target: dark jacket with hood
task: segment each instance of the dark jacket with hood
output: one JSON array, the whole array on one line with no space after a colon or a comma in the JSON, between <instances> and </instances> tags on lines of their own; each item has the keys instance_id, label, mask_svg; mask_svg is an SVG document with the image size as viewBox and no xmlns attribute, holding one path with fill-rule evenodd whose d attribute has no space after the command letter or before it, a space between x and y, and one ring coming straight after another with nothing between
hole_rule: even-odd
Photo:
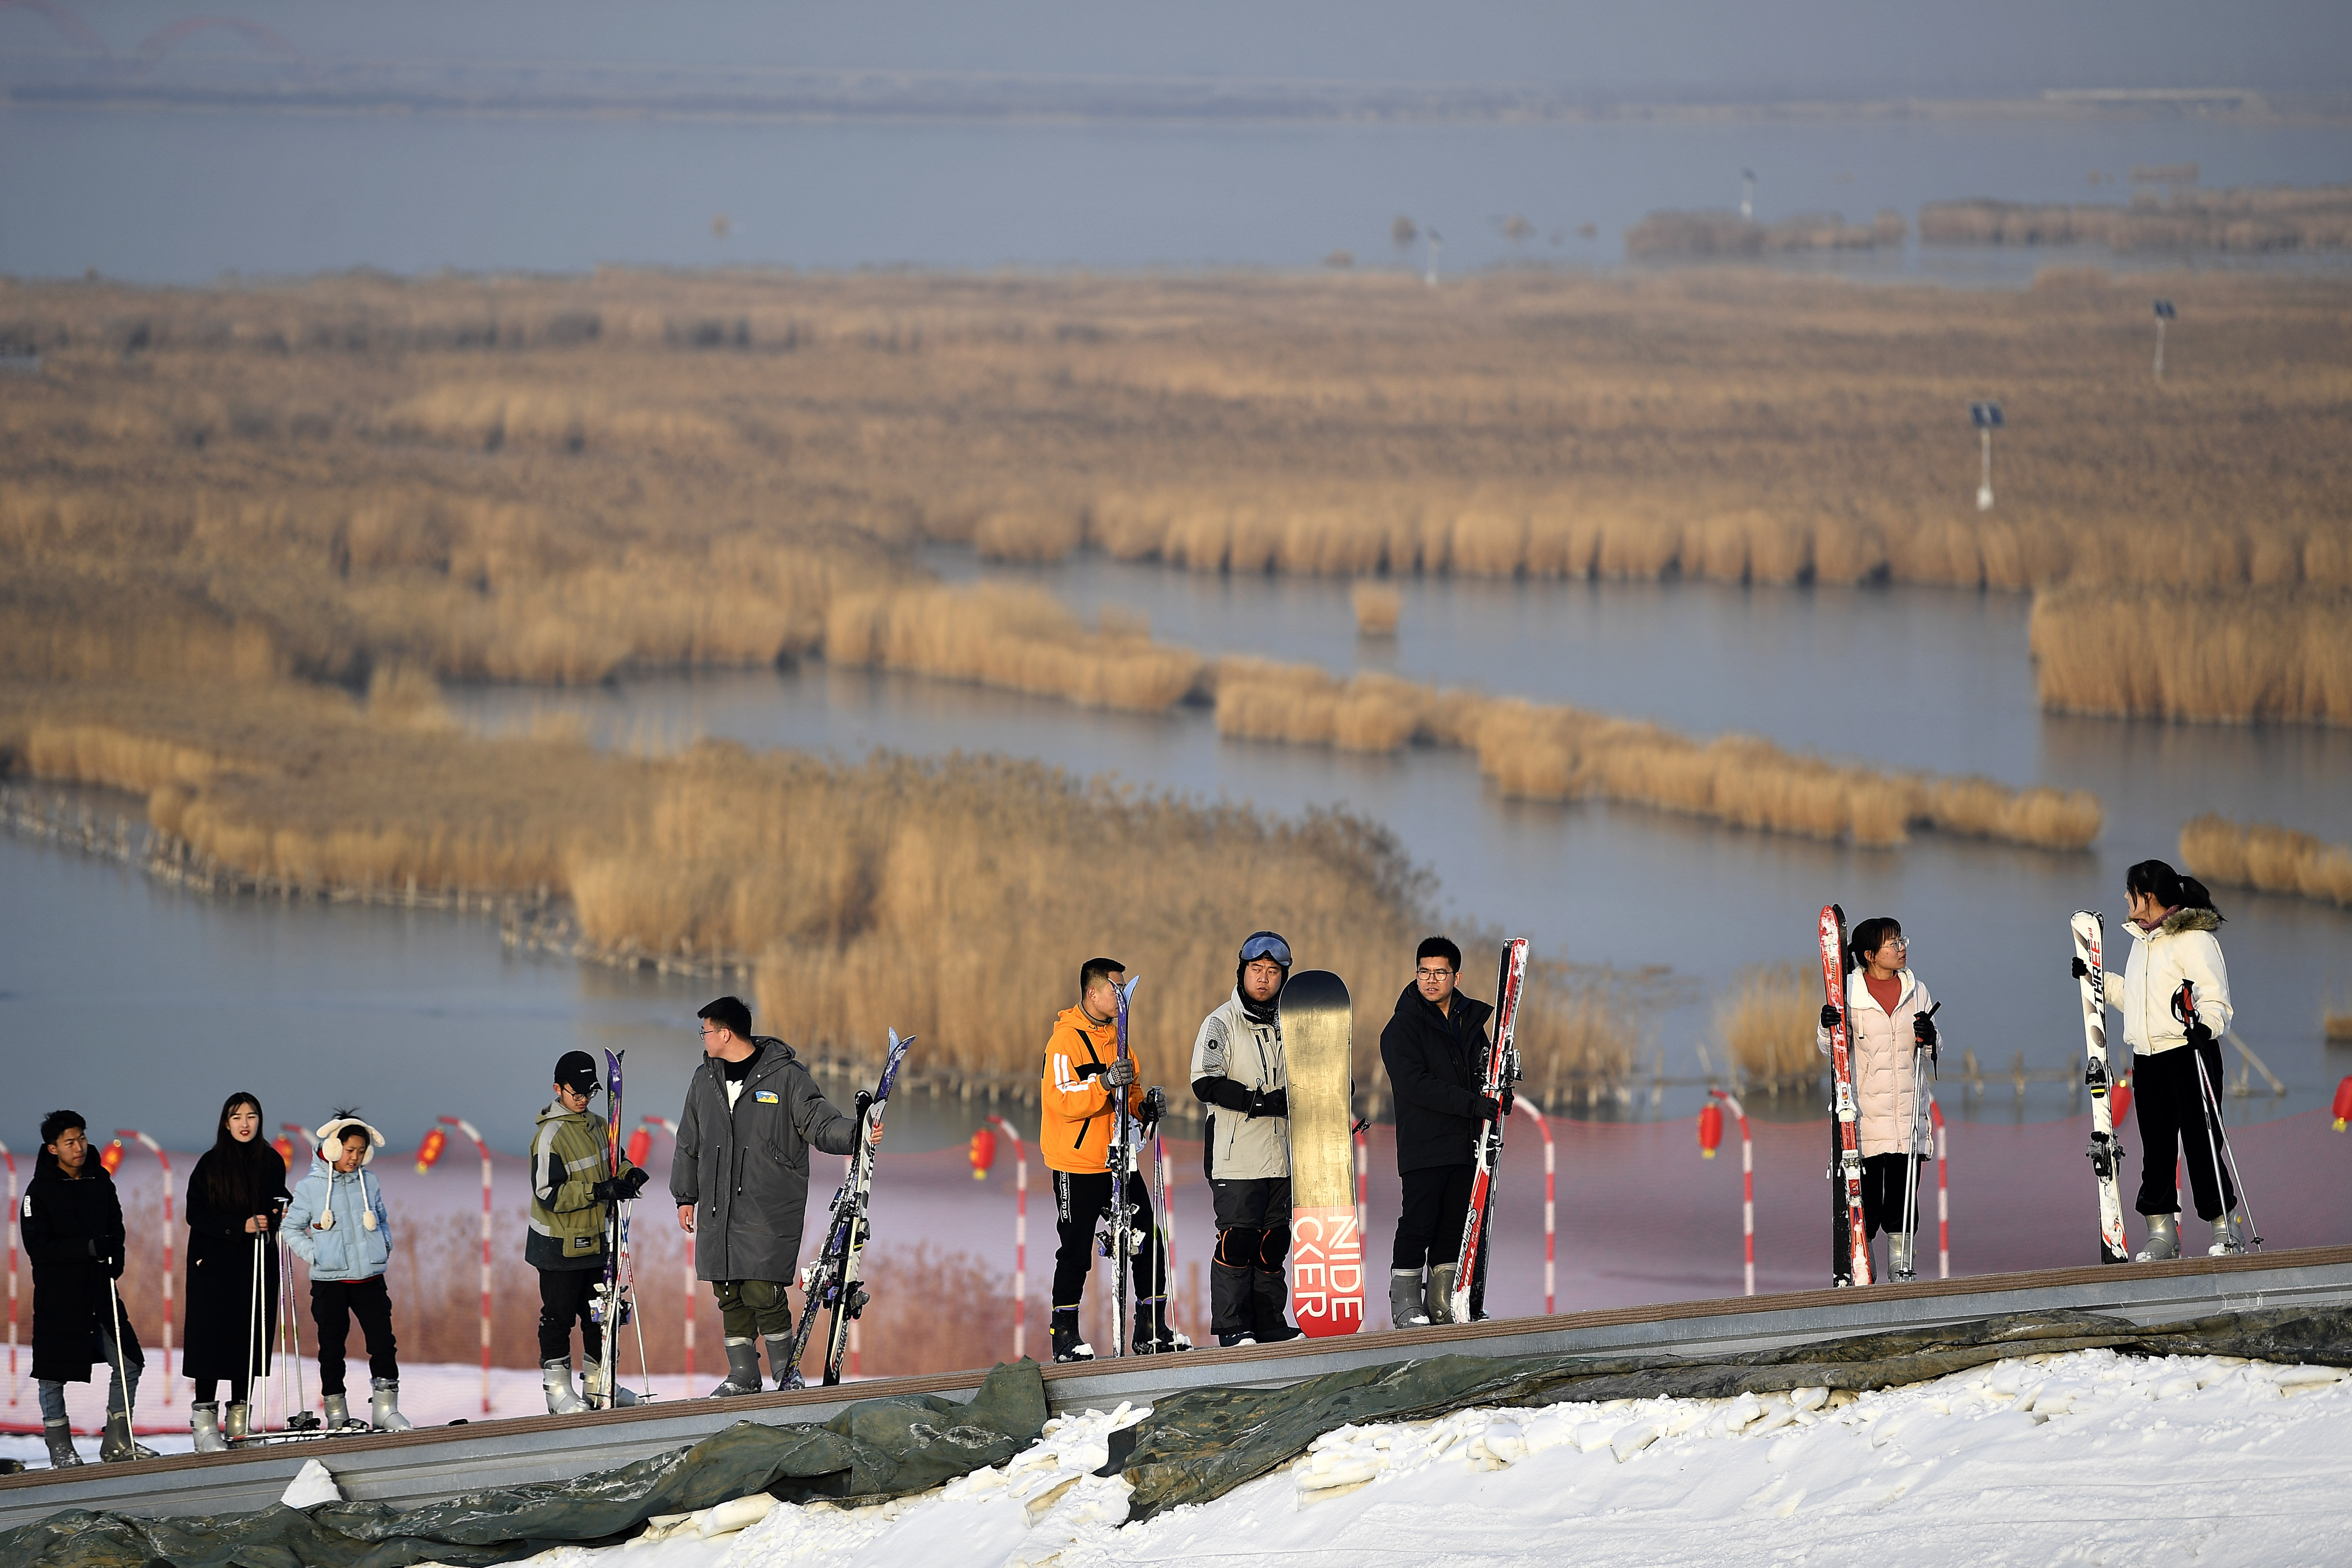
<instances>
[{"instance_id":1,"label":"dark jacket with hood","mask_svg":"<svg viewBox=\"0 0 2352 1568\"><path fill-rule=\"evenodd\" d=\"M110 1309L109 1281L121 1276L125 1241L124 1223L115 1185L91 1149L78 1178L68 1179L50 1150L42 1146L19 1212L20 1232L33 1278L33 1377L54 1382L89 1382L92 1363L101 1357L97 1327Z\"/></svg>"},{"instance_id":2,"label":"dark jacket with hood","mask_svg":"<svg viewBox=\"0 0 2352 1568\"><path fill-rule=\"evenodd\" d=\"M1494 1012L1490 1005L1455 990L1449 1012L1442 1012L1420 994L1418 984L1407 984L1381 1037L1381 1051L1395 1101L1399 1173L1472 1163L1476 1133L1484 1119L1483 1097L1478 1089L1487 1045L1484 1026Z\"/></svg>"},{"instance_id":3,"label":"dark jacket with hood","mask_svg":"<svg viewBox=\"0 0 2352 1568\"><path fill-rule=\"evenodd\" d=\"M855 1148L858 1122L832 1107L812 1076L782 1039L754 1037L759 1052L730 1109L725 1064L707 1056L692 1076L677 1133L669 1184L676 1204L695 1208L695 1260L698 1278L712 1281L744 1280L789 1281L796 1277L809 1183L809 1149L846 1156Z\"/></svg>"}]
</instances>

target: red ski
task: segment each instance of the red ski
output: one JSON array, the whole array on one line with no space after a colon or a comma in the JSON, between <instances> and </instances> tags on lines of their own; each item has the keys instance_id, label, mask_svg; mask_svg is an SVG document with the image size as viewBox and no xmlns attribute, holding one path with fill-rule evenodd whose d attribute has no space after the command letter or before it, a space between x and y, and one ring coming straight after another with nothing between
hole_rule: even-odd
<instances>
[{"instance_id":1,"label":"red ski","mask_svg":"<svg viewBox=\"0 0 2352 1568\"><path fill-rule=\"evenodd\" d=\"M1520 1075L1515 1042L1516 1015L1522 989L1528 958L1528 938L1509 939L1501 954L1493 1029L1479 1092L1497 1101ZM1476 1138L1475 1175L1450 1308L1453 1321L1466 1322L1471 1319L1471 1298L1484 1241L1483 1229L1502 1142L1500 1121L1482 1123Z\"/></svg>"},{"instance_id":2,"label":"red ski","mask_svg":"<svg viewBox=\"0 0 2352 1568\"><path fill-rule=\"evenodd\" d=\"M1838 1165L1831 1175L1843 1188L1843 1225L1834 1231L1838 1258L1833 1268L1834 1286L1866 1285L1872 1283L1871 1264L1863 1205L1857 1112L1847 1021L1846 969L1846 925L1842 907L1834 903L1821 910L1818 929L1826 1000L1836 1010L1838 1022L1830 1029Z\"/></svg>"}]
</instances>

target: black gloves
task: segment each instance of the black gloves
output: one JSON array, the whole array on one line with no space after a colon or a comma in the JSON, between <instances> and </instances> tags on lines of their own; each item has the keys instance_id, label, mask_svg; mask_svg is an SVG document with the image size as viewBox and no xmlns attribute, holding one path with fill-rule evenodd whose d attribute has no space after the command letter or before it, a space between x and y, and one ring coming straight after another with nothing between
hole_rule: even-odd
<instances>
[{"instance_id":1,"label":"black gloves","mask_svg":"<svg viewBox=\"0 0 2352 1568\"><path fill-rule=\"evenodd\" d=\"M1933 1048L1938 1040L1937 1029L1931 1017L1920 1013L1915 1016L1913 1021L1915 1040L1919 1047Z\"/></svg>"},{"instance_id":2,"label":"black gloves","mask_svg":"<svg viewBox=\"0 0 2352 1568\"><path fill-rule=\"evenodd\" d=\"M1144 1093L1139 1113L1139 1121L1147 1128L1155 1126L1165 1113L1167 1103L1166 1095L1161 1088L1154 1085Z\"/></svg>"},{"instance_id":3,"label":"black gloves","mask_svg":"<svg viewBox=\"0 0 2352 1568\"><path fill-rule=\"evenodd\" d=\"M1824 1003L1820 1013L1820 1025L1822 1029L1832 1029L1839 1026L1841 1018L1840 1011L1833 1004Z\"/></svg>"},{"instance_id":4,"label":"black gloves","mask_svg":"<svg viewBox=\"0 0 2352 1568\"><path fill-rule=\"evenodd\" d=\"M621 1179L621 1195L625 1199L635 1199L647 1184L648 1173L642 1167L633 1167Z\"/></svg>"},{"instance_id":5,"label":"black gloves","mask_svg":"<svg viewBox=\"0 0 2352 1568\"><path fill-rule=\"evenodd\" d=\"M1515 1096L1513 1091L1507 1087L1501 1098L1500 1106L1502 1117L1507 1119L1515 1107Z\"/></svg>"},{"instance_id":6,"label":"black gloves","mask_svg":"<svg viewBox=\"0 0 2352 1568\"><path fill-rule=\"evenodd\" d=\"M1496 1100L1479 1095L1476 1099L1481 1119L1488 1122L1500 1121L1502 1115L1502 1105Z\"/></svg>"},{"instance_id":7,"label":"black gloves","mask_svg":"<svg viewBox=\"0 0 2352 1568\"><path fill-rule=\"evenodd\" d=\"M1262 1117L1287 1117L1286 1089L1278 1088L1271 1090L1256 1089L1251 1091L1247 1118L1253 1120Z\"/></svg>"},{"instance_id":8,"label":"black gloves","mask_svg":"<svg viewBox=\"0 0 2352 1568\"><path fill-rule=\"evenodd\" d=\"M2188 1043L2194 1048L2202 1049L2213 1043L2214 1034L2197 1014L2192 1012L2183 1025Z\"/></svg>"},{"instance_id":9,"label":"black gloves","mask_svg":"<svg viewBox=\"0 0 2352 1568\"><path fill-rule=\"evenodd\" d=\"M647 1173L641 1168L633 1168L623 1176L604 1178L593 1185L592 1194L598 1203L610 1203L635 1199L647 1182Z\"/></svg>"},{"instance_id":10,"label":"black gloves","mask_svg":"<svg viewBox=\"0 0 2352 1568\"><path fill-rule=\"evenodd\" d=\"M1123 1088L1132 1085L1136 1079L1135 1061L1131 1058L1117 1059L1106 1066L1102 1076L1109 1086Z\"/></svg>"},{"instance_id":11,"label":"black gloves","mask_svg":"<svg viewBox=\"0 0 2352 1568\"><path fill-rule=\"evenodd\" d=\"M2073 978L2079 981L2089 977L2089 970L2083 958L2077 954L2072 958L2070 973Z\"/></svg>"}]
</instances>

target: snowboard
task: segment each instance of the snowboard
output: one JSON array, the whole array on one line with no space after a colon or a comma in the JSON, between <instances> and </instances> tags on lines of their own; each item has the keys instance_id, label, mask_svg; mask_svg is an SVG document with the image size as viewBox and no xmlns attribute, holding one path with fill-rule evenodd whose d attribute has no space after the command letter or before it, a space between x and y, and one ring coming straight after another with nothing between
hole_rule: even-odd
<instances>
[{"instance_id":1,"label":"snowboard","mask_svg":"<svg viewBox=\"0 0 2352 1568\"><path fill-rule=\"evenodd\" d=\"M818 1255L802 1269L803 1311L790 1343L790 1386L803 1386L798 1368L820 1310L831 1310L822 1381L825 1386L838 1385L847 1349L850 1322L860 1316L869 1299L859 1279L862 1254L869 1234L867 1211L873 1178L875 1153L866 1136L873 1110L887 1101L913 1037L902 1037L888 1030L888 1053L875 1090L859 1090L856 1102L856 1129L848 1173L833 1200Z\"/></svg>"},{"instance_id":2,"label":"snowboard","mask_svg":"<svg viewBox=\"0 0 2352 1568\"><path fill-rule=\"evenodd\" d=\"M1486 1227L1503 1139L1500 1119L1482 1123L1475 1139L1473 1185L1449 1309L1454 1323L1473 1321L1473 1296L1484 1258L1487 1233ZM1516 1019L1527 966L1529 939L1515 937L1505 943L1499 962L1496 1005L1479 1092L1497 1101L1520 1075L1515 1039Z\"/></svg>"},{"instance_id":3,"label":"snowboard","mask_svg":"<svg viewBox=\"0 0 2352 1568\"><path fill-rule=\"evenodd\" d=\"M2092 1102L2092 1133L2086 1154L2092 1163L2097 1187L2100 1261L2110 1264L2128 1262L2130 1257L2120 1194L2120 1163L2126 1153L2114 1131L2111 1069L2107 1053L2103 960L2103 919L2096 911L2077 911L2070 921L2074 951L2088 972L2078 983L2087 1057L2085 1081Z\"/></svg>"},{"instance_id":4,"label":"snowboard","mask_svg":"<svg viewBox=\"0 0 2352 1568\"><path fill-rule=\"evenodd\" d=\"M1838 1010L1838 1023L1830 1030L1833 1082L1833 1286L1871 1284L1871 1262L1863 1206L1857 1101L1854 1093L1846 993L1846 924L1842 907L1834 903L1822 909L1817 926L1826 1002Z\"/></svg>"},{"instance_id":5,"label":"snowboard","mask_svg":"<svg viewBox=\"0 0 2352 1568\"><path fill-rule=\"evenodd\" d=\"M1351 1001L1342 980L1327 970L1294 973L1281 993L1279 1012L1289 1110L1293 1305L1298 1326L1308 1336L1326 1337L1357 1332L1364 1322L1364 1247L1352 1193Z\"/></svg>"}]
</instances>

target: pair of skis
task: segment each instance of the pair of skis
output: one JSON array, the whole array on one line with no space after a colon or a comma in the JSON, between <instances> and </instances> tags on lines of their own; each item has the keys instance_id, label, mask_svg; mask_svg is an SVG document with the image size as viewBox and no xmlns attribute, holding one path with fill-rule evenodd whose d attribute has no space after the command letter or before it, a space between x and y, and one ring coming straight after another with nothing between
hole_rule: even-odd
<instances>
[{"instance_id":1,"label":"pair of skis","mask_svg":"<svg viewBox=\"0 0 2352 1568\"><path fill-rule=\"evenodd\" d=\"M1503 1126L1499 1118L1482 1122L1475 1142L1473 1184L1449 1309L1454 1322L1470 1322L1484 1296L1478 1286L1491 1211L1495 1177L1503 1144ZM1496 1007L1477 1092L1498 1103L1522 1074L1514 1034L1528 956L1529 938L1514 938L1506 942L1499 961Z\"/></svg>"},{"instance_id":2,"label":"pair of skis","mask_svg":"<svg viewBox=\"0 0 2352 1568\"><path fill-rule=\"evenodd\" d=\"M623 1390L619 1384L619 1349L622 1327L635 1322L641 1373L650 1382L642 1329L633 1305L634 1264L630 1250L630 1221L635 1201L614 1199L606 1225L604 1276L591 1307L592 1317L603 1326L603 1394L590 1397L592 1408L616 1407L649 1398ZM604 1051L607 1100L607 1178L616 1180L620 1177L624 1094L623 1052Z\"/></svg>"},{"instance_id":3,"label":"pair of skis","mask_svg":"<svg viewBox=\"0 0 2352 1568\"><path fill-rule=\"evenodd\" d=\"M856 1132L848 1171L831 1205L823 1242L816 1257L802 1269L803 1312L791 1339L788 1387L804 1386L799 1368L820 1311L830 1313L822 1384L837 1386L847 1351L851 1323L860 1317L870 1298L860 1279L861 1257L869 1235L868 1210L876 1154L867 1135L871 1121L887 1100L914 1036L901 1037L891 1028L885 1064L874 1091L859 1090L856 1103Z\"/></svg>"},{"instance_id":4,"label":"pair of skis","mask_svg":"<svg viewBox=\"0 0 2352 1568\"><path fill-rule=\"evenodd\" d=\"M1113 1125L1106 1163L1112 1184L1107 1238L1113 1264L1113 1289L1111 1300L1111 1356L1118 1359L1135 1351L1129 1309L1135 1258L1147 1238L1142 1235L1129 1194L1130 1184L1139 1171L1141 1150L1140 1129L1129 1107L1130 1084L1113 1086ZM1136 974L1116 990L1116 1062L1132 1065L1129 1031L1131 997L1140 977Z\"/></svg>"},{"instance_id":5,"label":"pair of skis","mask_svg":"<svg viewBox=\"0 0 2352 1568\"><path fill-rule=\"evenodd\" d=\"M1842 906L1833 903L1821 910L1817 929L1826 1001L1835 1010L1836 1019L1830 1029L1833 1084L1832 1120L1833 1245L1832 1282L1838 1288L1872 1284L1871 1262L1863 1202L1862 1170L1846 982L1847 931Z\"/></svg>"}]
</instances>

